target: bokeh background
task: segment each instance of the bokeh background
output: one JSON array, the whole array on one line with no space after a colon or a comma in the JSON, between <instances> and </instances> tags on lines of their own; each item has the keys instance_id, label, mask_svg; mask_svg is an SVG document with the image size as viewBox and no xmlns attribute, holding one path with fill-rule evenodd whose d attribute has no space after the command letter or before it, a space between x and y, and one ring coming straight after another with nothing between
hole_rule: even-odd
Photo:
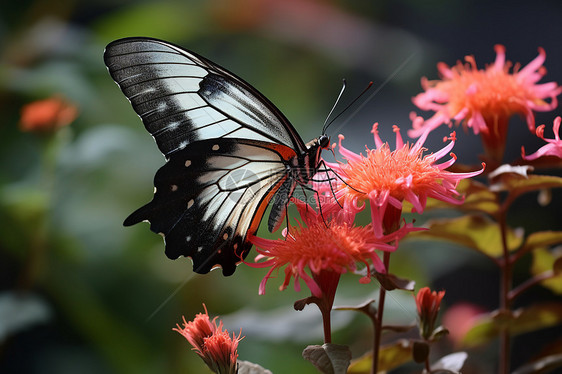
<instances>
[{"instance_id":1,"label":"bokeh background","mask_svg":"<svg viewBox=\"0 0 562 374\"><path fill-rule=\"evenodd\" d=\"M378 120L383 138L395 143L390 126L410 127L411 98L421 91L420 77L437 78L436 63L442 60L450 65L472 53L480 67L495 60L494 44L505 44L508 59L526 64L536 56L539 45L546 50L547 81L562 82L562 6L558 1L408 0L352 1L291 0L135 1L20 0L0 4L0 310L0 373L204 373L203 365L180 335L171 330L184 314L189 320L206 305L211 314L223 316L227 329L246 335L239 348L240 358L258 363L276 373L314 373L312 366L300 357L305 345L322 343L320 315L313 305L298 313L291 308L294 301L308 294L276 290L281 280L271 279L265 296L258 296L258 284L265 271L240 265L234 276L225 280L218 270L204 276L193 274L189 260L170 261L164 256L162 238L149 232L147 224L124 229L121 222L129 213L152 198L152 175L165 161L121 92L108 75L102 59L105 44L125 36L150 36L168 40L216 61L254 85L282 110L306 140L317 136L341 86L342 77L349 82L340 107L351 101L372 80L375 88L332 125L328 135L346 134L346 146L356 152L373 143L369 128ZM471 302L486 311L497 307L497 277L493 265L469 250L438 244L406 243L393 259L393 271L425 285L446 289L445 303ZM19 126L21 109L26 103L55 96L63 97L78 107L79 115L72 124L52 135L23 132ZM334 311L335 342L350 345L356 358L369 349L371 332L366 317ZM531 225L533 229L560 228L561 195L555 193L550 207L537 212L542 219L530 219L529 209L534 209L536 196L517 205L512 218L514 224ZM509 134L507 162L518 157L522 143L532 153L542 143L529 133L524 122L514 118ZM529 360L544 341L560 336L560 329L551 329L515 341L514 366ZM338 291L337 305L357 304L375 295L376 285L359 285L356 277L348 277ZM387 316L395 323L414 321L415 315L410 294L393 293ZM479 139L459 129L455 151L461 163L478 164ZM487 372L494 367L496 345L471 352L468 364L470 372ZM441 138L450 131L444 127L431 136L428 149L441 149ZM537 115L537 124L550 123L562 110ZM538 289L535 297L552 298L548 291ZM415 365L396 372L411 372Z\"/></svg>"}]
</instances>

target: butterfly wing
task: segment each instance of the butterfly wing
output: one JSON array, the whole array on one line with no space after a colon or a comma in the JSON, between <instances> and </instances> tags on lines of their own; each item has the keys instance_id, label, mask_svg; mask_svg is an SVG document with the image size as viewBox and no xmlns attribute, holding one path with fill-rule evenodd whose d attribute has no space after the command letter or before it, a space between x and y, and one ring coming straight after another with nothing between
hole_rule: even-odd
<instances>
[{"instance_id":1,"label":"butterfly wing","mask_svg":"<svg viewBox=\"0 0 562 374\"><path fill-rule=\"evenodd\" d=\"M248 234L256 231L267 204L279 187L287 179L285 160L295 155L290 147L257 141L235 139L213 139L193 143L172 155L167 163L157 171L154 179L155 193L153 200L130 215L123 224L129 226L145 220L150 222L151 230L162 235L165 239L167 256L173 260L182 255L192 257L194 272L207 273L218 264L226 275L230 275L252 247L246 239Z\"/></svg>"},{"instance_id":2,"label":"butterfly wing","mask_svg":"<svg viewBox=\"0 0 562 374\"><path fill-rule=\"evenodd\" d=\"M199 55L182 49L170 43L150 38L127 38L114 41L106 47L104 59L110 74L130 101L134 109L156 141L160 150L167 158L196 141L218 138L237 138L250 139L284 145L300 153L306 150L304 143L296 131L287 119L269 100L247 83L225 69Z\"/></svg>"}]
</instances>

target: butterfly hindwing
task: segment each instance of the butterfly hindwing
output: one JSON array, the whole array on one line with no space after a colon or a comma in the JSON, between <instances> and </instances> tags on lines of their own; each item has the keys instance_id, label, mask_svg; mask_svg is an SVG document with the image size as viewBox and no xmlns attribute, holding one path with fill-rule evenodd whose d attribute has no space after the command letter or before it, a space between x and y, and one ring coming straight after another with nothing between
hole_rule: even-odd
<instances>
[{"instance_id":1,"label":"butterfly hindwing","mask_svg":"<svg viewBox=\"0 0 562 374\"><path fill-rule=\"evenodd\" d=\"M144 38L127 38L112 42L106 48L104 58L110 74L130 101L134 109L141 118L147 130L153 135L161 152L168 158L192 142L216 138L245 138L285 145L302 153L306 148L302 140L293 127L280 111L266 98L246 82L214 63L196 54L182 49L170 43L154 39Z\"/></svg>"},{"instance_id":2,"label":"butterfly hindwing","mask_svg":"<svg viewBox=\"0 0 562 374\"><path fill-rule=\"evenodd\" d=\"M288 147L250 140L213 139L193 143L173 154L165 165L158 170L154 179L155 191L153 200L130 215L124 223L128 226L147 219L151 225L151 230L164 236L166 245L166 255L173 259L183 256L191 256L195 272L206 273L216 266L221 266L225 275L233 274L236 265L246 256L252 244L247 241L247 234L255 232L267 205L272 196L287 179L286 160L294 155L294 151Z\"/></svg>"}]
</instances>

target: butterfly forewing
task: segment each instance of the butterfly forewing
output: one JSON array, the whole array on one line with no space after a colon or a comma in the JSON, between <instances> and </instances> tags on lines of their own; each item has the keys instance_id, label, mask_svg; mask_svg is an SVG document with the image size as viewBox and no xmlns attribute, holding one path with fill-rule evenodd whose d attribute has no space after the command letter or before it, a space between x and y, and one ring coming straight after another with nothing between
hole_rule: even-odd
<instances>
[{"instance_id":1,"label":"butterfly forewing","mask_svg":"<svg viewBox=\"0 0 562 374\"><path fill-rule=\"evenodd\" d=\"M204 58L166 42L144 38L129 38L115 41L107 46L104 58L110 74L120 87L145 125L146 129L153 135L162 153L167 157L195 141L216 138L246 138L285 145L301 153L306 149L302 140L288 121L278 109L261 94L244 81L219 66Z\"/></svg>"}]
</instances>

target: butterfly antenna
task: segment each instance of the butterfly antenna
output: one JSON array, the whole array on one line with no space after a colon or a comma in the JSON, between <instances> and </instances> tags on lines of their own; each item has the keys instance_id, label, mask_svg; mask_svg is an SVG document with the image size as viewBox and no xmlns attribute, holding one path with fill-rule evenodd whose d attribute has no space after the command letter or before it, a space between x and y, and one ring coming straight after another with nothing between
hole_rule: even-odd
<instances>
[{"instance_id":1,"label":"butterfly antenna","mask_svg":"<svg viewBox=\"0 0 562 374\"><path fill-rule=\"evenodd\" d=\"M333 106L330 111L325 120L323 126L322 134L326 133L327 128L332 122L332 120L329 124L328 121L330 117L334 111L345 90L346 86L346 80L342 78L342 87Z\"/></svg>"},{"instance_id":2,"label":"butterfly antenna","mask_svg":"<svg viewBox=\"0 0 562 374\"><path fill-rule=\"evenodd\" d=\"M338 114L328 123L325 122L323 129L323 134L325 134L329 126L334 123L334 121L338 118L344 113L354 104L373 86L373 82L371 81L363 91L350 103ZM336 100L336 105L337 103L342 94L345 87L345 79L344 82L344 86L341 91L337 101ZM335 107L335 104L334 107L330 113L329 117L333 111Z\"/></svg>"}]
</instances>

